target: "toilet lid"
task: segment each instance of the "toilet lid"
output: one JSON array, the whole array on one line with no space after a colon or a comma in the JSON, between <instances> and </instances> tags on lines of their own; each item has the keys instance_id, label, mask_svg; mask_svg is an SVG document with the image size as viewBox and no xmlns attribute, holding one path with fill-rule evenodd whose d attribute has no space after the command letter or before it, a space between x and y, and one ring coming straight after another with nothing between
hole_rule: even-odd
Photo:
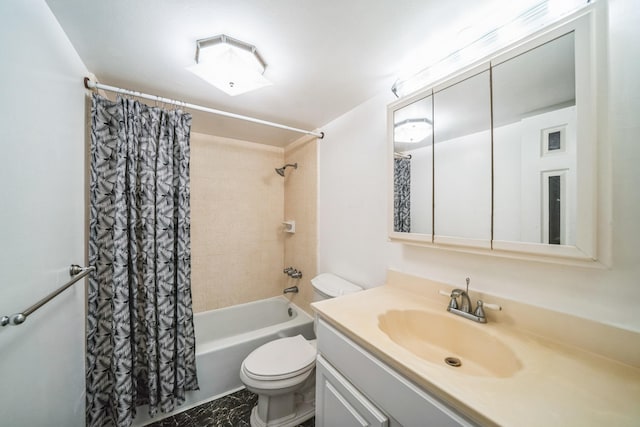
<instances>
[{"instance_id":1,"label":"toilet lid","mask_svg":"<svg viewBox=\"0 0 640 427\"><path fill-rule=\"evenodd\" d=\"M307 371L314 366L316 354L316 349L311 345L307 341L301 334L293 337L283 338L272 341L260 347L248 355L243 364L244 371L247 375L256 379L273 380L286 379Z\"/></svg>"}]
</instances>

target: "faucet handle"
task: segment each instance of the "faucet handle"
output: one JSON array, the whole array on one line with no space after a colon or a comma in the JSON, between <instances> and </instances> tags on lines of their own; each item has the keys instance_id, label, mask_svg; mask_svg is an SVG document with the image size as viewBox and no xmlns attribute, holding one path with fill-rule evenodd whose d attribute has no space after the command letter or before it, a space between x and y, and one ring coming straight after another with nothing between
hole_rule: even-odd
<instances>
[{"instance_id":1,"label":"faucet handle","mask_svg":"<svg viewBox=\"0 0 640 427\"><path fill-rule=\"evenodd\" d=\"M448 308L454 309L458 309L457 297L461 295L457 289L450 292L442 291L444 290L439 290L439 294L450 298Z\"/></svg>"},{"instance_id":2,"label":"faucet handle","mask_svg":"<svg viewBox=\"0 0 640 427\"><path fill-rule=\"evenodd\" d=\"M485 308L490 309L496 311L502 311L502 307L501 306L496 304L486 303L480 300L478 300L478 303L482 302L483 304L481 305Z\"/></svg>"},{"instance_id":3,"label":"faucet handle","mask_svg":"<svg viewBox=\"0 0 640 427\"><path fill-rule=\"evenodd\" d=\"M473 314L479 318L486 318L484 310L485 307L492 310L501 311L502 307L498 305L494 304L485 303L481 300L477 300L477 306Z\"/></svg>"},{"instance_id":4,"label":"faucet handle","mask_svg":"<svg viewBox=\"0 0 640 427\"><path fill-rule=\"evenodd\" d=\"M474 312L474 315L479 318L484 318L486 317L485 314L483 307L484 304L482 300L479 300L478 299L476 308Z\"/></svg>"}]
</instances>

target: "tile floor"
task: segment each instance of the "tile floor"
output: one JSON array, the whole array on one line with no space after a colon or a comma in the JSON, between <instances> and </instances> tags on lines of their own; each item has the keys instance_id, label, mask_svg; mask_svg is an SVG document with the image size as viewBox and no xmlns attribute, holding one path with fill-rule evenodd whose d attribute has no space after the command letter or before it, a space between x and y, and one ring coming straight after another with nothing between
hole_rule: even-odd
<instances>
[{"instance_id":1,"label":"tile floor","mask_svg":"<svg viewBox=\"0 0 640 427\"><path fill-rule=\"evenodd\" d=\"M249 419L251 411L257 400L257 396L245 389L201 405L164 419L149 425L149 427L250 427ZM314 420L313 418L297 427L314 427Z\"/></svg>"}]
</instances>

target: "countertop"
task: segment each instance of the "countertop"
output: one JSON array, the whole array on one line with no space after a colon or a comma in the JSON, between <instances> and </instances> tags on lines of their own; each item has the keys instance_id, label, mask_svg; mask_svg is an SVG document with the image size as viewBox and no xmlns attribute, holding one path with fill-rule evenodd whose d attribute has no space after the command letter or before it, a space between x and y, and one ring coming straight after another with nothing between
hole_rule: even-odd
<instances>
[{"instance_id":1,"label":"countertop","mask_svg":"<svg viewBox=\"0 0 640 427\"><path fill-rule=\"evenodd\" d=\"M386 285L354 294L311 304L320 316L363 347L427 391L442 399L468 417L482 425L531 426L640 426L640 369L566 343L559 343L520 329L506 321L501 324L499 315L492 315L488 324L479 324L446 312L447 297L433 298L395 286ZM522 365L521 369L511 376L501 378L463 374L448 366L428 362L397 344L378 328L379 316L389 310L438 310L472 324L497 338L514 352Z\"/></svg>"}]
</instances>

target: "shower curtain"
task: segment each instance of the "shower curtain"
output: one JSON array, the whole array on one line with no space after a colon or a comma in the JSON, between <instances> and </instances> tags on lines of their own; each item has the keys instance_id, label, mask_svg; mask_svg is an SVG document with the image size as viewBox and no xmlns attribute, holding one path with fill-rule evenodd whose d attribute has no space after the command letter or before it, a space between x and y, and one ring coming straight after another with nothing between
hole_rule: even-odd
<instances>
[{"instance_id":1,"label":"shower curtain","mask_svg":"<svg viewBox=\"0 0 640 427\"><path fill-rule=\"evenodd\" d=\"M394 158L394 232L410 232L411 223L410 210L410 190L411 164L409 158Z\"/></svg>"},{"instance_id":2,"label":"shower curtain","mask_svg":"<svg viewBox=\"0 0 640 427\"><path fill-rule=\"evenodd\" d=\"M189 143L191 116L180 111L169 111L145 105L130 99L118 99L115 103L94 93L92 103L91 154L90 177L89 263L98 269L89 276L87 325L86 426L131 426L138 405L149 404L149 415L170 411L185 400L185 391L198 389L195 362L195 344L191 292L190 236Z\"/></svg>"}]
</instances>

